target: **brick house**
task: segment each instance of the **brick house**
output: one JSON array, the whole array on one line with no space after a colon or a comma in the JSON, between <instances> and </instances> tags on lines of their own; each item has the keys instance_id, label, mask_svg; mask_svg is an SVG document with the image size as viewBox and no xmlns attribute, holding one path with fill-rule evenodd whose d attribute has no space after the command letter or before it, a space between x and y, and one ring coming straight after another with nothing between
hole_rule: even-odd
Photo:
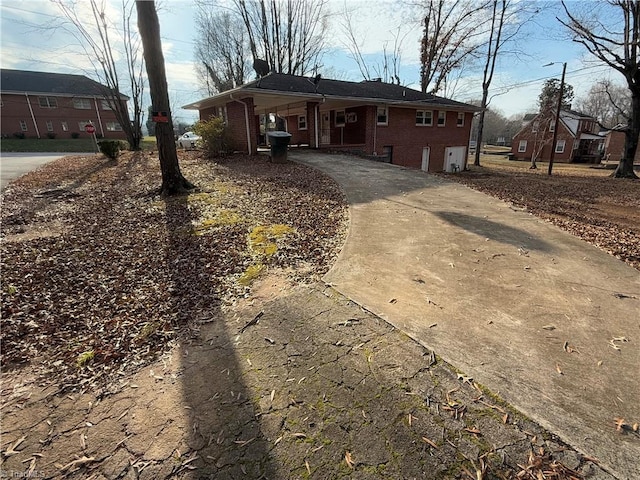
<instances>
[{"instance_id":1,"label":"brick house","mask_svg":"<svg viewBox=\"0 0 640 480\"><path fill-rule=\"evenodd\" d=\"M83 130L88 121L93 123L96 129L96 135L106 138L125 138L122 128L105 97L107 87L82 75L77 75L2 69L0 73L0 97L1 133L4 138L22 134L32 138L47 138L47 136L58 138L71 138L77 134L81 137L90 136ZM121 101L127 103L128 97L122 95Z\"/></svg>"},{"instance_id":2,"label":"brick house","mask_svg":"<svg viewBox=\"0 0 640 480\"><path fill-rule=\"evenodd\" d=\"M452 171L465 169L473 115L480 110L478 107L420 92L409 88L377 81L351 82L274 73L271 73L257 80L188 105L182 108L198 110L202 120L221 115L226 120L235 150L256 153L258 145L265 144L265 132L275 123L292 135L291 144L335 151L353 152L396 164L428 171Z\"/></svg>"},{"instance_id":3,"label":"brick house","mask_svg":"<svg viewBox=\"0 0 640 480\"><path fill-rule=\"evenodd\" d=\"M598 134L599 128L596 118L570 110L561 110L555 148L554 162L580 162L597 163L601 160L603 137ZM540 161L549 160L551 152L551 144L553 137L555 113L546 113L542 112L530 118L512 140L512 158L519 160L531 160L533 156Z\"/></svg>"},{"instance_id":4,"label":"brick house","mask_svg":"<svg viewBox=\"0 0 640 480\"><path fill-rule=\"evenodd\" d=\"M619 125L608 131L607 131L604 138L603 153L603 158L610 161L618 162L623 158L624 154L625 140L626 142L624 129L626 128L626 125ZM635 155L634 162L636 164L640 164L640 148L638 148Z\"/></svg>"}]
</instances>

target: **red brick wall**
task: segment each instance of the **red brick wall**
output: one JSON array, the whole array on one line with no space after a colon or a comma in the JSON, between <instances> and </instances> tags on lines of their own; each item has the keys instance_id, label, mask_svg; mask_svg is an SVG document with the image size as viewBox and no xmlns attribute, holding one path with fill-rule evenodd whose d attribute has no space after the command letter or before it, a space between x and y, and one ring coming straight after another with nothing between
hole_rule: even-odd
<instances>
[{"instance_id":1,"label":"red brick wall","mask_svg":"<svg viewBox=\"0 0 640 480\"><path fill-rule=\"evenodd\" d=\"M257 150L258 139L259 135L259 123L258 116L254 115L254 106L252 98L248 97L235 101L231 101L226 104L227 110L229 133L230 142L233 150L244 152L248 152L247 139L246 111L247 110L249 115L250 149L250 154L255 154ZM201 111L201 119L203 115L202 112L207 112L213 109L209 109ZM247 108L246 110L242 103L246 104Z\"/></svg>"},{"instance_id":2,"label":"red brick wall","mask_svg":"<svg viewBox=\"0 0 640 480\"><path fill-rule=\"evenodd\" d=\"M531 160L534 151L536 139L536 133L532 132L535 119L525 126L512 140L512 153L517 160ZM561 140L565 140L565 148L563 153L555 153L554 157L554 161L563 162L570 162L573 153L574 137L561 121L558 125L557 141ZM549 161L551 152L551 140L550 139L536 159L540 161ZM518 152L519 144L521 140L527 140L526 152ZM544 133L547 138L552 138L553 132ZM542 135L542 126L539 125L537 135Z\"/></svg>"},{"instance_id":3,"label":"red brick wall","mask_svg":"<svg viewBox=\"0 0 640 480\"><path fill-rule=\"evenodd\" d=\"M380 155L383 151L383 146L393 146L393 152L392 163L414 168L421 168L423 147L430 147L429 171L443 171L444 165L445 148L449 147L462 146L468 147L472 117L473 113L465 113L463 126L457 126L458 111L446 111L445 126L437 126L438 110L433 110L433 126L426 126L416 125L416 109L389 107L388 126L376 125L376 143L374 151ZM376 112L374 108L372 121L376 122Z\"/></svg>"},{"instance_id":4,"label":"red brick wall","mask_svg":"<svg viewBox=\"0 0 640 480\"><path fill-rule=\"evenodd\" d=\"M301 131L298 127L298 119L299 115L291 115L286 117L287 127L288 132L292 134L292 137L290 141L291 144L305 144L310 145L310 141L309 139L312 132L309 128L309 120L307 117L307 128Z\"/></svg>"},{"instance_id":5,"label":"red brick wall","mask_svg":"<svg viewBox=\"0 0 640 480\"><path fill-rule=\"evenodd\" d=\"M102 109L101 99L97 101L98 111L96 111L96 104L93 98L89 99L91 107L90 109L78 109L74 107L73 97L55 96L57 103L57 108L44 108L40 106L38 95L28 95L29 105L25 95L3 93L2 98L2 107L0 107L1 121L1 132L3 136L11 136L15 133L21 132L20 121L25 120L28 129L24 133L26 137L37 138L36 130L29 107L30 103L35 118L37 127L41 138L47 138L47 121L51 121L56 138L70 138L73 132L79 133L81 137L90 137L77 123L91 121L96 127L96 134L102 135L106 138L127 138L122 131L107 131L107 122L117 122L114 111ZM67 122L68 131L63 130L62 122Z\"/></svg>"},{"instance_id":6,"label":"red brick wall","mask_svg":"<svg viewBox=\"0 0 640 480\"><path fill-rule=\"evenodd\" d=\"M624 154L625 138L625 133L618 131L612 131L605 137L605 147L604 156L605 160L609 156L608 160L614 161L618 161L623 158ZM634 163L640 163L640 148L638 148L635 156Z\"/></svg>"}]
</instances>

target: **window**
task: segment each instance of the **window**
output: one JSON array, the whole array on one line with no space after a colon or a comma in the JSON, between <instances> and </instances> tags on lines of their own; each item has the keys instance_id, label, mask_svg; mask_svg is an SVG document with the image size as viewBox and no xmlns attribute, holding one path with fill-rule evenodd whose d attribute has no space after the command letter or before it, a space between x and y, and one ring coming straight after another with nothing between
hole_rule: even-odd
<instances>
[{"instance_id":1,"label":"window","mask_svg":"<svg viewBox=\"0 0 640 480\"><path fill-rule=\"evenodd\" d=\"M23 132L28 130L26 121L24 120L20 120L20 128Z\"/></svg>"},{"instance_id":2,"label":"window","mask_svg":"<svg viewBox=\"0 0 640 480\"><path fill-rule=\"evenodd\" d=\"M534 121L532 125L532 133L537 133L538 131L539 126L539 122L538 121Z\"/></svg>"},{"instance_id":3,"label":"window","mask_svg":"<svg viewBox=\"0 0 640 480\"><path fill-rule=\"evenodd\" d=\"M49 132L53 132L54 128L53 127L53 121L46 121L46 125L48 133Z\"/></svg>"},{"instance_id":4,"label":"window","mask_svg":"<svg viewBox=\"0 0 640 480\"><path fill-rule=\"evenodd\" d=\"M437 122L438 126L445 126L446 115L446 111L439 111L438 114L438 118Z\"/></svg>"},{"instance_id":5,"label":"window","mask_svg":"<svg viewBox=\"0 0 640 480\"><path fill-rule=\"evenodd\" d=\"M91 104L90 99L82 98L74 98L73 101L74 108L79 109L91 109Z\"/></svg>"},{"instance_id":6,"label":"window","mask_svg":"<svg viewBox=\"0 0 640 480\"><path fill-rule=\"evenodd\" d=\"M345 126L346 117L345 115L345 111L343 110L338 110L340 111L336 111L335 121L335 125L336 127L340 127Z\"/></svg>"},{"instance_id":7,"label":"window","mask_svg":"<svg viewBox=\"0 0 640 480\"><path fill-rule=\"evenodd\" d=\"M110 107L109 101L105 100L102 100L101 103L101 108L104 110L112 110L111 105Z\"/></svg>"},{"instance_id":8,"label":"window","mask_svg":"<svg viewBox=\"0 0 640 480\"><path fill-rule=\"evenodd\" d=\"M122 131L122 128L120 124L116 122L106 122L106 130L109 131Z\"/></svg>"},{"instance_id":9,"label":"window","mask_svg":"<svg viewBox=\"0 0 640 480\"><path fill-rule=\"evenodd\" d=\"M555 122L553 119L550 121L549 132L554 132L555 128Z\"/></svg>"},{"instance_id":10,"label":"window","mask_svg":"<svg viewBox=\"0 0 640 480\"><path fill-rule=\"evenodd\" d=\"M565 149L566 140L558 140L556 144L555 153L563 153Z\"/></svg>"},{"instance_id":11,"label":"window","mask_svg":"<svg viewBox=\"0 0 640 480\"><path fill-rule=\"evenodd\" d=\"M458 112L457 121L457 126L460 127L464 126L464 121L465 113L463 112Z\"/></svg>"},{"instance_id":12,"label":"window","mask_svg":"<svg viewBox=\"0 0 640 480\"><path fill-rule=\"evenodd\" d=\"M518 148L518 152L523 153L521 152L526 152L527 148L527 140L520 140Z\"/></svg>"},{"instance_id":13,"label":"window","mask_svg":"<svg viewBox=\"0 0 640 480\"><path fill-rule=\"evenodd\" d=\"M48 97L40 96L42 97L38 97L40 107L43 108L57 108L57 99L54 97Z\"/></svg>"},{"instance_id":14,"label":"window","mask_svg":"<svg viewBox=\"0 0 640 480\"><path fill-rule=\"evenodd\" d=\"M433 112L429 111L417 110L416 113L416 125L428 126L432 126L433 124Z\"/></svg>"},{"instance_id":15,"label":"window","mask_svg":"<svg viewBox=\"0 0 640 480\"><path fill-rule=\"evenodd\" d=\"M306 115L299 115L298 118L298 130L307 130L307 119Z\"/></svg>"},{"instance_id":16,"label":"window","mask_svg":"<svg viewBox=\"0 0 640 480\"><path fill-rule=\"evenodd\" d=\"M388 125L388 110L386 106L380 106L382 107L377 107L377 124L380 125Z\"/></svg>"},{"instance_id":17,"label":"window","mask_svg":"<svg viewBox=\"0 0 640 480\"><path fill-rule=\"evenodd\" d=\"M61 125L62 131L68 131L68 126L67 122L63 122L65 121L61 122Z\"/></svg>"}]
</instances>

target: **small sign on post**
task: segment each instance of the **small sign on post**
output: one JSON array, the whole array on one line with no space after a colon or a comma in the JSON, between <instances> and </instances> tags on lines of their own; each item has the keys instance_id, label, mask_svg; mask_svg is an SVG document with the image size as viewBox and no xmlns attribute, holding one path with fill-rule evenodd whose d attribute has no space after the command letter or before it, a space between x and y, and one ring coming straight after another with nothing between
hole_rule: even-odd
<instances>
[{"instance_id":1,"label":"small sign on post","mask_svg":"<svg viewBox=\"0 0 640 480\"><path fill-rule=\"evenodd\" d=\"M96 130L94 125L90 122L86 124L85 125L85 132L91 135L92 135L96 149L96 152L100 152L95 133Z\"/></svg>"}]
</instances>

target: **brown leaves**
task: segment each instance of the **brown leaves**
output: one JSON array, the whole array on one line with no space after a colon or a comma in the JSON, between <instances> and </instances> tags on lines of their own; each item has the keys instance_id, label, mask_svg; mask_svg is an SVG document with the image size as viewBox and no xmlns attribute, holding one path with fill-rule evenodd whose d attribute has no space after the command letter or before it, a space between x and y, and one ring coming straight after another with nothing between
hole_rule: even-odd
<instances>
[{"instance_id":1,"label":"brown leaves","mask_svg":"<svg viewBox=\"0 0 640 480\"><path fill-rule=\"evenodd\" d=\"M100 388L126 370L142 366L167 349L188 324L196 332L199 321L216 317L221 304L244 296L248 290L236 280L255 260L248 246L248 235L258 225L286 225L296 232L282 237L269 261L269 268L286 269L297 280L307 281L323 275L340 248L346 229L346 202L338 186L331 179L305 166L294 164L276 165L239 155L215 164L192 152L181 152L182 172L200 188L192 195L162 199L155 194L160 178L156 156L123 153L117 165L92 157L63 158L24 178L4 193L2 214L3 234L11 236L0 245L3 262L3 286L1 299L3 326L0 336L3 367L25 363L36 357L49 360L39 367L42 377L62 379L63 388ZM193 228L206 223L207 228L195 236ZM56 190L66 194L37 194Z\"/></svg>"}]
</instances>

